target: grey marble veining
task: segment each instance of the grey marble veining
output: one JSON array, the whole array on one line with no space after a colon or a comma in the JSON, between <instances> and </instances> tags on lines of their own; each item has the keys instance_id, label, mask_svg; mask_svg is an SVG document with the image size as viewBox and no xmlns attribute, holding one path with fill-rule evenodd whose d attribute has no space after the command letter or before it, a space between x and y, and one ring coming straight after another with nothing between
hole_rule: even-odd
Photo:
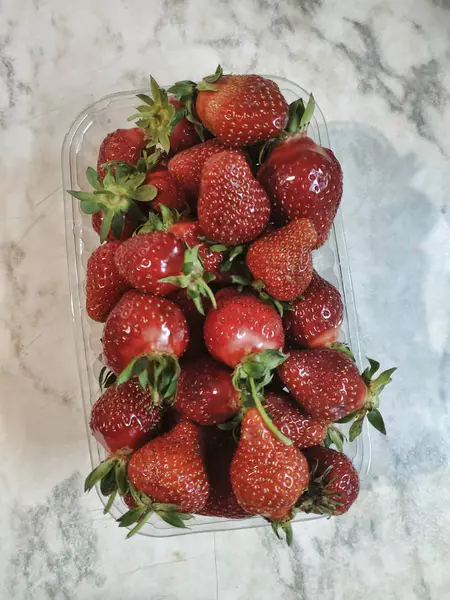
<instances>
[{"instance_id":1,"label":"grey marble veining","mask_svg":"<svg viewBox=\"0 0 450 600\"><path fill-rule=\"evenodd\" d=\"M0 0L0 319L3 331L0 344L0 447L3 459L0 468L0 598L15 600L122 600L272 600L276 598L310 600L435 600L449 597L450 505L449 466L450 296L450 145L448 133L450 122L450 3L445 0L416 0L340 3L329 0L233 0L229 2L190 0L158 0L145 4L122 0L98 1ZM78 386L67 284L59 148L71 121L87 104L108 93L144 85L150 72L162 83L189 76L195 80L214 69L219 60L228 71L273 73L285 76L314 92L329 124L331 143L343 166L346 180L343 212L364 350L387 366L398 365L393 384L383 393L382 405L388 428L388 438L372 435L373 452L372 471L353 510L342 518L295 525L295 545L289 551L265 529L152 540L140 537L124 542L123 532L102 512L96 495L82 495L82 481L90 466Z\"/></svg>"}]
</instances>

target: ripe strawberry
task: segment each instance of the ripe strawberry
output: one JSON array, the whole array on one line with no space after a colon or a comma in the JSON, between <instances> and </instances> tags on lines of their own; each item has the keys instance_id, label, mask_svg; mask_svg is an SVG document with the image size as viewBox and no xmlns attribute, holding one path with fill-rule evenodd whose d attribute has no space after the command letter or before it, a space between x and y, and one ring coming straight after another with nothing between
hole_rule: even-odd
<instances>
[{"instance_id":1,"label":"ripe strawberry","mask_svg":"<svg viewBox=\"0 0 450 600\"><path fill-rule=\"evenodd\" d=\"M201 173L206 160L211 156L225 150L225 147L215 139L212 139L196 145L175 155L169 160L168 168L170 175L174 177L182 188L197 197L200 191Z\"/></svg>"},{"instance_id":2,"label":"ripe strawberry","mask_svg":"<svg viewBox=\"0 0 450 600\"><path fill-rule=\"evenodd\" d=\"M231 465L230 476L233 490L240 505L249 513L261 515L270 520L275 531L279 528L285 531L288 544L292 539L291 520L295 503L308 486L309 474L306 459L295 446L286 446L267 429L261 416L256 409L250 408L245 415L242 424L239 445Z\"/></svg>"},{"instance_id":3,"label":"ripe strawberry","mask_svg":"<svg viewBox=\"0 0 450 600\"><path fill-rule=\"evenodd\" d=\"M129 289L129 284L120 274L115 264L114 258L121 244L119 241L113 241L100 246L94 251L88 260L87 264L86 281L86 310L90 318L99 322L105 322L108 315L120 299L125 291Z\"/></svg>"},{"instance_id":4,"label":"ripe strawberry","mask_svg":"<svg viewBox=\"0 0 450 600\"><path fill-rule=\"evenodd\" d=\"M232 372L229 368L207 356L203 356L183 365L178 381L178 385L174 403L174 407L183 415L194 422L203 425L211 425L225 422L239 412L241 405L239 392L234 388L232 380Z\"/></svg>"},{"instance_id":5,"label":"ripe strawberry","mask_svg":"<svg viewBox=\"0 0 450 600\"><path fill-rule=\"evenodd\" d=\"M391 381L391 376L395 369L390 369L381 373L375 380L371 379L381 365L369 359L370 365L361 376L353 360L340 350L322 348L318 349L292 351L287 359L278 370L280 377L298 403L314 418L345 422L355 419L349 434L351 441L360 434L364 417L367 415L370 423L380 432L385 433L383 420L378 410L379 402L379 395L384 387Z\"/></svg>"},{"instance_id":6,"label":"ripe strawberry","mask_svg":"<svg viewBox=\"0 0 450 600\"><path fill-rule=\"evenodd\" d=\"M206 348L203 337L203 330L205 319L205 315L199 312L192 299L187 294L187 289L177 289L170 297L181 309L187 321L189 329L189 343L182 360L195 358L205 354ZM204 311L207 313L211 305L209 298L202 299Z\"/></svg>"},{"instance_id":7,"label":"ripe strawberry","mask_svg":"<svg viewBox=\"0 0 450 600\"><path fill-rule=\"evenodd\" d=\"M154 439L134 453L128 464L128 478L134 489L145 494L153 502L175 505L181 513L197 512L203 508L208 498L209 486L201 449L200 438L200 427L188 421L181 421L170 432Z\"/></svg>"},{"instance_id":8,"label":"ripe strawberry","mask_svg":"<svg viewBox=\"0 0 450 600\"><path fill-rule=\"evenodd\" d=\"M266 411L279 431L292 441L294 445L301 449L316 445L322 443L326 437L328 421L311 417L307 414L297 405L293 402L291 397L284 392L264 392L265 401L264 406Z\"/></svg>"},{"instance_id":9,"label":"ripe strawberry","mask_svg":"<svg viewBox=\"0 0 450 600\"><path fill-rule=\"evenodd\" d=\"M276 231L261 238L252 243L247 253L246 263L255 280L263 281L265 291L277 300L291 301L303 293L311 281L313 268L312 263L311 249L314 245L316 240L316 234L312 223L306 219L298 219Z\"/></svg>"},{"instance_id":10,"label":"ripe strawberry","mask_svg":"<svg viewBox=\"0 0 450 600\"><path fill-rule=\"evenodd\" d=\"M97 171L102 180L107 172L101 167L106 163L113 161L118 161L130 163L136 166L141 156L141 154L147 143L147 137L144 131L139 128L134 128L130 129L119 129L107 135L100 146L97 163Z\"/></svg>"},{"instance_id":11,"label":"ripe strawberry","mask_svg":"<svg viewBox=\"0 0 450 600\"><path fill-rule=\"evenodd\" d=\"M218 306L223 302L228 299L233 297L245 295L247 292L240 292L236 287L231 286L225 287L219 290L215 293L215 297L217 305Z\"/></svg>"},{"instance_id":12,"label":"ripe strawberry","mask_svg":"<svg viewBox=\"0 0 450 600\"><path fill-rule=\"evenodd\" d=\"M289 111L288 105L276 83L257 75L226 75L218 78L213 84L210 90L199 90L196 102L196 112L202 122L223 144L233 147L240 147L252 144L275 137L283 131L288 121Z\"/></svg>"},{"instance_id":13,"label":"ripe strawberry","mask_svg":"<svg viewBox=\"0 0 450 600\"><path fill-rule=\"evenodd\" d=\"M156 432L159 426L161 418L161 409L151 404L151 396L148 391L143 391L135 378L117 387L110 385L95 403L91 410L90 426L92 434L103 447L108 451L109 457L90 473L85 482L85 491L91 490L100 480L102 495L110 497L107 507L106 513L111 506L118 490L125 495L127 488L126 481L126 463L132 452L147 442Z\"/></svg>"},{"instance_id":14,"label":"ripe strawberry","mask_svg":"<svg viewBox=\"0 0 450 600\"><path fill-rule=\"evenodd\" d=\"M205 448L205 464L210 485L210 490L207 503L197 514L208 516L221 517L231 519L240 519L249 518L252 516L240 506L232 489L230 478L230 469L233 458L237 448L237 444L230 431L223 431L216 427L204 427L203 433Z\"/></svg>"},{"instance_id":15,"label":"ripe strawberry","mask_svg":"<svg viewBox=\"0 0 450 600\"><path fill-rule=\"evenodd\" d=\"M167 299L130 290L124 294L107 319L102 337L104 361L115 374L120 374L116 382L117 386L134 376L138 376L142 388L148 387L152 390L154 403L159 404L161 398L171 398L175 392L179 369L177 357L181 356L186 349L189 340L187 322L180 308L173 302Z\"/></svg>"},{"instance_id":16,"label":"ripe strawberry","mask_svg":"<svg viewBox=\"0 0 450 600\"><path fill-rule=\"evenodd\" d=\"M169 233L158 231L150 233L144 233L134 236L122 243L116 253L115 260L118 270L123 277L134 288L143 292L159 294L164 296L173 292L177 287L171 283L159 281L165 277L181 275L184 260L185 246L181 240Z\"/></svg>"},{"instance_id":17,"label":"ripe strawberry","mask_svg":"<svg viewBox=\"0 0 450 600\"><path fill-rule=\"evenodd\" d=\"M197 126L186 118L187 113L185 105L176 98L168 98L166 91L159 86L154 78L150 76L150 86L153 98L145 94L136 95L144 104L136 108L138 112L131 116L128 120L135 120L138 127L143 129L149 140L149 146L160 144L167 153L176 153L200 142L199 133L202 133L202 128Z\"/></svg>"},{"instance_id":18,"label":"ripe strawberry","mask_svg":"<svg viewBox=\"0 0 450 600\"><path fill-rule=\"evenodd\" d=\"M243 153L235 150L227 150L209 158L203 167L200 194L198 202L198 217L201 226L208 238L212 239L222 244L235 245L252 241L260 235L267 225L270 214L270 202L263 188L253 176Z\"/></svg>"},{"instance_id":19,"label":"ripe strawberry","mask_svg":"<svg viewBox=\"0 0 450 600\"><path fill-rule=\"evenodd\" d=\"M306 218L311 220L317 232L317 241L315 247L319 247L326 241L342 197L343 181L342 168L331 150L320 146L305 134L314 109L314 102L312 95L300 123L294 125L290 122L287 128L291 133L283 136L259 171L258 178L269 195L272 205L272 215L278 224L283 224L295 219Z\"/></svg>"},{"instance_id":20,"label":"ripe strawberry","mask_svg":"<svg viewBox=\"0 0 450 600\"><path fill-rule=\"evenodd\" d=\"M360 487L359 476L350 459L344 454L331 449L320 446L305 449L305 453L311 473L310 484L307 492L303 495L298 504L298 508L303 512L338 516L348 511L358 496Z\"/></svg>"},{"instance_id":21,"label":"ripe strawberry","mask_svg":"<svg viewBox=\"0 0 450 600\"><path fill-rule=\"evenodd\" d=\"M311 282L303 293L302 298L292 303L292 309L284 314L283 320L287 338L294 345L310 348L317 348L330 345L337 342L340 327L342 323L344 310L343 302L339 291L330 283L313 271Z\"/></svg>"},{"instance_id":22,"label":"ripe strawberry","mask_svg":"<svg viewBox=\"0 0 450 600\"><path fill-rule=\"evenodd\" d=\"M145 181L145 185L151 185L157 188L158 192L151 204L152 209L157 212L160 212L160 205L162 204L173 210L182 211L186 205L186 194L175 178L171 176L166 168L157 166L147 173Z\"/></svg>"},{"instance_id":23,"label":"ripe strawberry","mask_svg":"<svg viewBox=\"0 0 450 600\"><path fill-rule=\"evenodd\" d=\"M138 222L134 219L129 214L125 214L124 217L123 229L119 239L119 241L124 241L130 237L138 226ZM100 235L103 217L102 210L92 215L92 226L96 233ZM107 234L106 239L108 241L114 241L117 239L111 227Z\"/></svg>"},{"instance_id":24,"label":"ripe strawberry","mask_svg":"<svg viewBox=\"0 0 450 600\"><path fill-rule=\"evenodd\" d=\"M222 261L222 256L221 252L215 252L210 250L210 246L203 241L205 235L198 221L191 219L184 219L168 227L167 231L178 238L182 239L186 243L188 247L192 248L199 245L198 254L202 261L205 270L213 274L216 278L221 278L222 274L220 268Z\"/></svg>"}]
</instances>

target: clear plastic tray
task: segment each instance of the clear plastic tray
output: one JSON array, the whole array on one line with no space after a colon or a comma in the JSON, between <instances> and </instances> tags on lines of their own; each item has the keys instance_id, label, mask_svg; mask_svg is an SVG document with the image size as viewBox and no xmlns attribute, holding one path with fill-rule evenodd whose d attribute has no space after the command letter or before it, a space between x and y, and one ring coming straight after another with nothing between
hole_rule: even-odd
<instances>
[{"instance_id":1,"label":"clear plastic tray","mask_svg":"<svg viewBox=\"0 0 450 600\"><path fill-rule=\"evenodd\" d=\"M65 191L64 195L67 256L75 340L88 442L93 468L106 458L105 451L89 433L90 408L100 395L98 376L102 365L100 361L102 325L89 320L85 310L85 280L87 259L99 243L98 235L92 230L90 217L80 211L78 202ZM127 117L132 113L137 101L135 94L148 92L147 88L108 95L92 104L77 117L65 137L62 150L63 190L74 189L89 190L85 175L87 166L95 166L99 146L106 134L120 127L127 127ZM314 253L314 264L319 273L339 288L342 294L346 309L341 338L352 346L358 364L361 368L361 353L357 319L341 214L338 212L329 240L322 248ZM241 520L232 520L197 516L189 523L189 529L179 529L171 527L154 515L139 533L149 536L169 536L266 526L267 522L258 517ZM361 435L355 442L346 445L345 451L351 458L362 479L367 475L370 463L370 441L366 424ZM315 114L308 134L320 144L330 148L330 143L326 123L320 108L316 105ZM307 101L309 93L294 83L280 77L268 76L277 83L289 103L300 97ZM121 500L117 499L109 513L116 519L127 510ZM322 518L316 515L299 514L294 521L299 522ZM98 488L99 498L105 503Z\"/></svg>"}]
</instances>

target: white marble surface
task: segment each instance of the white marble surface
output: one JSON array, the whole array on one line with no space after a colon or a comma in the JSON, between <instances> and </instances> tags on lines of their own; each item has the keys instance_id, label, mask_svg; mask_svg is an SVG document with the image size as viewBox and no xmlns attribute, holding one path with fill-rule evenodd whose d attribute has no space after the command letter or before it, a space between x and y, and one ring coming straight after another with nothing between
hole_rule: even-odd
<instances>
[{"instance_id":1,"label":"white marble surface","mask_svg":"<svg viewBox=\"0 0 450 600\"><path fill-rule=\"evenodd\" d=\"M331 0L209 0L153 0L145 3L128 0L0 0L0 317L2 328L0 347L1 388L0 433L0 597L15 600L122 600L272 600L276 598L314 600L432 600L449 597L450 505L449 466L450 218L450 141L450 5L448 0L409 0L350 2ZM97 497L82 495L82 479L90 467L77 379L66 273L59 147L72 118L91 101L111 92L144 85L149 71L160 81L202 77L220 62L229 70L282 74L314 92L329 122L333 146L345 169L344 217L364 347L385 364L400 366L394 382L384 394L383 407L390 431L387 439L373 436L373 472L363 489L358 503L346 517L295 526L296 543L290 551L274 539L268 529L155 540L139 537L126 542L112 520L102 515Z\"/></svg>"}]
</instances>

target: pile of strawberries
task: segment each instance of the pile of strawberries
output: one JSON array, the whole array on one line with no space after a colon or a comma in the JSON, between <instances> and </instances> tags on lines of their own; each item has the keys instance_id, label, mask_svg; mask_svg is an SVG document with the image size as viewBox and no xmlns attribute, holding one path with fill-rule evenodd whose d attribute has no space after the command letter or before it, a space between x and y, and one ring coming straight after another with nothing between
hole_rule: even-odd
<instances>
[{"instance_id":1,"label":"pile of strawberries","mask_svg":"<svg viewBox=\"0 0 450 600\"><path fill-rule=\"evenodd\" d=\"M375 361L360 375L350 349L337 342L345 308L338 290L313 270L313 251L325 243L342 197L342 170L332 151L316 144L306 133L315 106L312 95L306 107L301 99L288 105L276 83L257 75L223 75L221 68L200 82L182 81L163 91L151 77L151 96L140 94L135 116L136 128L112 131L101 143L97 167L86 169L92 192L71 191L85 213L92 215L92 227L99 233L101 245L90 256L87 267L86 309L90 319L105 323L102 338L104 367L100 375L101 395L93 406L90 423L92 433L109 455L86 479L86 491L98 483L109 511L118 494L129 509L118 521L136 533L154 513L175 527L185 527L192 514L239 519L260 515L270 522L276 534L292 541L291 520L298 511L335 515L345 513L359 494L359 475L342 450L344 435L334 423L350 423L349 440L360 434L365 415L379 431L386 433L379 409L379 393L390 380L394 368L375 376L380 365Z\"/></svg>"}]
</instances>

